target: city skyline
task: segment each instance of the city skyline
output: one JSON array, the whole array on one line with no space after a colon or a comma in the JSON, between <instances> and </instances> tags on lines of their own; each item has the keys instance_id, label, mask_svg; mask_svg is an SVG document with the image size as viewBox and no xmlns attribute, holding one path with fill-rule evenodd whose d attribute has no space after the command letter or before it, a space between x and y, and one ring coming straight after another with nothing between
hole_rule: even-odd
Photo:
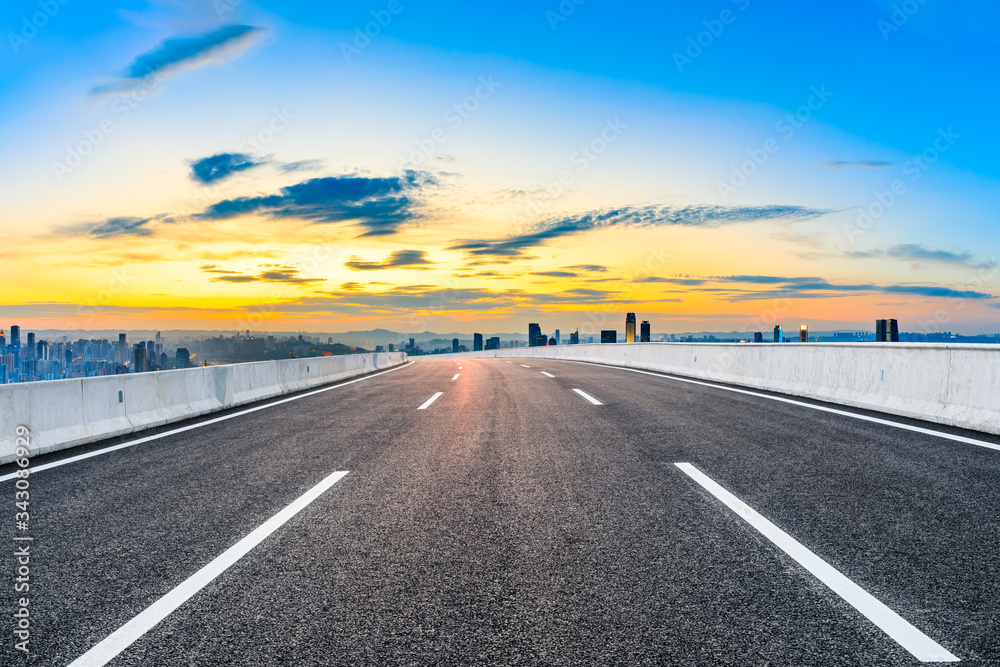
<instances>
[{"instance_id":1,"label":"city skyline","mask_svg":"<svg viewBox=\"0 0 1000 667\"><path fill-rule=\"evenodd\" d=\"M742 0L688 6L508 3L502 10L449 3L367 2L348 7L270 2L137 2L125 9L59 3L39 26L37 3L19 4L0 53L5 73L3 127L13 159L0 168L5 207L0 213L0 317L33 329L201 329L270 331L393 328L403 331L471 331L486 319L493 330L520 331L525 320L580 330L602 314L635 310L673 330L770 330L771 312L788 324L807 321L817 330L865 329L888 311L918 332L992 333L1000 329L997 209L1000 171L993 159L995 89L982 86L996 38L985 30L1000 9L977 4L974 12L926 4L900 18L891 1L871 0L842 7L775 7ZM781 53L755 47L781 42ZM593 48L625 41L631 48Z\"/></svg>"}]
</instances>

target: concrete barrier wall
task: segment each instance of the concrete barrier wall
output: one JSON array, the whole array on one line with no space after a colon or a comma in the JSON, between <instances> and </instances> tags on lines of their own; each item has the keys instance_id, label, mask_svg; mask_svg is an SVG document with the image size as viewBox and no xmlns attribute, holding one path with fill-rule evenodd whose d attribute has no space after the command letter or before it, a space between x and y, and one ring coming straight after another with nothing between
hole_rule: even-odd
<instances>
[{"instance_id":1,"label":"concrete barrier wall","mask_svg":"<svg viewBox=\"0 0 1000 667\"><path fill-rule=\"evenodd\" d=\"M992 433L1000 435L1000 346L988 345L869 343L712 344L706 343L639 343L631 344L584 344L439 355L444 358L478 357L537 358L564 359L651 370L773 391Z\"/></svg>"},{"instance_id":2,"label":"concrete barrier wall","mask_svg":"<svg viewBox=\"0 0 1000 667\"><path fill-rule=\"evenodd\" d=\"M204 414L345 379L402 364L406 358L403 352L395 352L259 362L146 373L18 384L0 385L0 464L14 460L16 426L27 426L31 432L32 455L54 451L146 429Z\"/></svg>"}]
</instances>

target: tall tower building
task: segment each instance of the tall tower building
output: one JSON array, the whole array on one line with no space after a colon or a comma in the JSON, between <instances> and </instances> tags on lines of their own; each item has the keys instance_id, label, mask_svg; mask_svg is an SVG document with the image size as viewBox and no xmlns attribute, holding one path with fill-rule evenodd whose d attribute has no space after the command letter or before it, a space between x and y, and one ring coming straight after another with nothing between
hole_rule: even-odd
<instances>
[{"instance_id":1,"label":"tall tower building","mask_svg":"<svg viewBox=\"0 0 1000 667\"><path fill-rule=\"evenodd\" d=\"M134 372L138 373L147 371L147 349L145 345L141 343L134 345L133 356Z\"/></svg>"},{"instance_id":2,"label":"tall tower building","mask_svg":"<svg viewBox=\"0 0 1000 667\"><path fill-rule=\"evenodd\" d=\"M482 334L478 333L474 333L473 347L473 351L482 351L484 342Z\"/></svg>"},{"instance_id":3,"label":"tall tower building","mask_svg":"<svg viewBox=\"0 0 1000 667\"><path fill-rule=\"evenodd\" d=\"M885 342L888 340L887 333L887 320L883 319L878 319L880 320L876 320L875 342Z\"/></svg>"},{"instance_id":4,"label":"tall tower building","mask_svg":"<svg viewBox=\"0 0 1000 667\"><path fill-rule=\"evenodd\" d=\"M636 342L636 320L635 313L627 313L626 317L625 332L625 343L632 343Z\"/></svg>"},{"instance_id":5,"label":"tall tower building","mask_svg":"<svg viewBox=\"0 0 1000 667\"><path fill-rule=\"evenodd\" d=\"M783 329L781 325L776 325L774 328L774 334L773 342L780 343L784 342L783 335Z\"/></svg>"},{"instance_id":6,"label":"tall tower building","mask_svg":"<svg viewBox=\"0 0 1000 667\"><path fill-rule=\"evenodd\" d=\"M651 342L651 326L649 321L642 321L640 328L640 342Z\"/></svg>"},{"instance_id":7,"label":"tall tower building","mask_svg":"<svg viewBox=\"0 0 1000 667\"><path fill-rule=\"evenodd\" d=\"M459 339L455 337L452 341L452 352L456 354L459 350Z\"/></svg>"},{"instance_id":8,"label":"tall tower building","mask_svg":"<svg viewBox=\"0 0 1000 667\"><path fill-rule=\"evenodd\" d=\"M5 354L6 340L4 329L0 328L0 355Z\"/></svg>"},{"instance_id":9,"label":"tall tower building","mask_svg":"<svg viewBox=\"0 0 1000 667\"><path fill-rule=\"evenodd\" d=\"M617 343L617 330L601 330L601 343Z\"/></svg>"},{"instance_id":10,"label":"tall tower building","mask_svg":"<svg viewBox=\"0 0 1000 667\"><path fill-rule=\"evenodd\" d=\"M800 342L808 342L808 325L801 325L800 330Z\"/></svg>"},{"instance_id":11,"label":"tall tower building","mask_svg":"<svg viewBox=\"0 0 1000 667\"><path fill-rule=\"evenodd\" d=\"M20 326L16 325L12 325L10 331L10 339L11 353L17 356L19 353L21 345L20 334Z\"/></svg>"},{"instance_id":12,"label":"tall tower building","mask_svg":"<svg viewBox=\"0 0 1000 667\"><path fill-rule=\"evenodd\" d=\"M889 342L899 342L899 333L898 322L894 319L889 319L888 322L888 332Z\"/></svg>"},{"instance_id":13,"label":"tall tower building","mask_svg":"<svg viewBox=\"0 0 1000 667\"><path fill-rule=\"evenodd\" d=\"M541 332L540 325L536 323L529 323L528 336L528 345L532 347L538 345L538 338L542 335Z\"/></svg>"}]
</instances>

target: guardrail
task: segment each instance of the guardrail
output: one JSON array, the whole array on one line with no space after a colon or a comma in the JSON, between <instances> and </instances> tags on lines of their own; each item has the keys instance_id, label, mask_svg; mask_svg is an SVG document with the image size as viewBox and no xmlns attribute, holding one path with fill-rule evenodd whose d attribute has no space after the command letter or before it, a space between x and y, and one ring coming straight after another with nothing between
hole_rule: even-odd
<instances>
[{"instance_id":1,"label":"guardrail","mask_svg":"<svg viewBox=\"0 0 1000 667\"><path fill-rule=\"evenodd\" d=\"M101 377L0 385L0 464L14 460L16 428L25 425L31 432L31 455L50 452L125 434L364 374L403 363L407 356L401 352L392 352L269 361Z\"/></svg>"},{"instance_id":2,"label":"guardrail","mask_svg":"<svg viewBox=\"0 0 1000 667\"><path fill-rule=\"evenodd\" d=\"M634 343L630 344L589 344L510 349L439 356L444 357L513 357L561 359L583 361L657 371L778 392L996 434L1000 434L1000 345L889 343L795 343L773 344L676 343Z\"/></svg>"}]
</instances>

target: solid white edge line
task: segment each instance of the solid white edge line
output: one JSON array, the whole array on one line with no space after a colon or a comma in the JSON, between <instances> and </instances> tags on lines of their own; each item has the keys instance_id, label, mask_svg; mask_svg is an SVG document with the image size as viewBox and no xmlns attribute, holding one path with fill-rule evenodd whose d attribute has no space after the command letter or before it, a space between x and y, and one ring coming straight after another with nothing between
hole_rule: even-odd
<instances>
[{"instance_id":1,"label":"solid white edge line","mask_svg":"<svg viewBox=\"0 0 1000 667\"><path fill-rule=\"evenodd\" d=\"M527 365L521 364L521 366L527 368L531 368L531 366Z\"/></svg>"},{"instance_id":2,"label":"solid white edge line","mask_svg":"<svg viewBox=\"0 0 1000 667\"><path fill-rule=\"evenodd\" d=\"M659 377L663 379L686 383L758 397L839 415L910 431L938 437L994 450L1000 451L1000 444L997 444L957 435L869 416L808 403L778 396L774 396L753 391L741 389L660 373L590 362L560 359L554 359L550 361L559 361L627 371Z\"/></svg>"},{"instance_id":3,"label":"solid white edge line","mask_svg":"<svg viewBox=\"0 0 1000 667\"><path fill-rule=\"evenodd\" d=\"M455 374L453 378L452 379L453 381L458 379L460 376L460 374Z\"/></svg>"},{"instance_id":4,"label":"solid white edge line","mask_svg":"<svg viewBox=\"0 0 1000 667\"><path fill-rule=\"evenodd\" d=\"M602 405L604 404L592 396L580 389L573 389L572 391L576 393L591 403L595 405Z\"/></svg>"},{"instance_id":5,"label":"solid white edge line","mask_svg":"<svg viewBox=\"0 0 1000 667\"><path fill-rule=\"evenodd\" d=\"M154 435L148 436L124 443L49 463L30 467L31 474L48 469L58 467L97 456L192 430L231 419L275 406L304 398L366 380L407 367L416 362L410 361L405 364L360 378L337 384L317 390L251 408L227 415L214 418ZM16 478L16 473L0 476L0 483Z\"/></svg>"},{"instance_id":6,"label":"solid white edge line","mask_svg":"<svg viewBox=\"0 0 1000 667\"><path fill-rule=\"evenodd\" d=\"M764 536L867 618L921 662L956 662L960 660L825 561L718 484L690 463L674 463L678 468L723 503Z\"/></svg>"},{"instance_id":7,"label":"solid white edge line","mask_svg":"<svg viewBox=\"0 0 1000 667\"><path fill-rule=\"evenodd\" d=\"M428 408L432 404L444 393L442 392L437 392L417 409L420 410L424 410Z\"/></svg>"},{"instance_id":8,"label":"solid white edge line","mask_svg":"<svg viewBox=\"0 0 1000 667\"><path fill-rule=\"evenodd\" d=\"M550 373L543 371L541 371L541 375L542 374L553 379L555 376L550 374Z\"/></svg>"},{"instance_id":9,"label":"solid white edge line","mask_svg":"<svg viewBox=\"0 0 1000 667\"><path fill-rule=\"evenodd\" d=\"M219 576L346 475L347 471L339 471L330 475L271 518L166 594L120 628L71 663L69 667L101 667L109 662Z\"/></svg>"}]
</instances>

